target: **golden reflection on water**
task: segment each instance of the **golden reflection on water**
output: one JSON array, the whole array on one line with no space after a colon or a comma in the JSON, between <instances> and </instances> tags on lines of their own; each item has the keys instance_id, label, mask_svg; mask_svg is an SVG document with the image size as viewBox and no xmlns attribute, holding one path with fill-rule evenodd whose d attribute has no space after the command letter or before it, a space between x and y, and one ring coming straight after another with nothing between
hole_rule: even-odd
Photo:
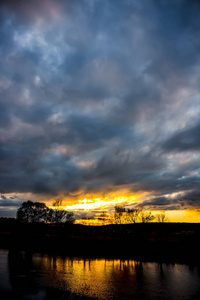
<instances>
[{"instance_id":1,"label":"golden reflection on water","mask_svg":"<svg viewBox=\"0 0 200 300\"><path fill-rule=\"evenodd\" d=\"M47 272L48 283L55 287L65 290L69 290L73 293L90 296L91 297L97 297L100 299L112 299L113 295L121 295L123 299L130 299L134 295L138 293L150 291L151 295L155 295L162 298L164 296L163 292L166 291L166 281L170 288L172 295L188 294L188 284L193 290L197 290L197 286L194 280L190 280L188 276L188 270L187 266L181 265L173 265L169 266L157 263L140 262L132 260L102 259L84 259L55 256L45 256L37 261L37 255L34 259L34 264L41 264L37 266Z\"/></svg>"},{"instance_id":2,"label":"golden reflection on water","mask_svg":"<svg viewBox=\"0 0 200 300\"><path fill-rule=\"evenodd\" d=\"M119 260L95 259L91 259L65 258L59 257L47 256L42 258L42 268L46 270L49 274L53 274L51 278L53 284L57 283L61 289L65 288L69 290L73 293L84 294L93 297L97 296L103 299L109 299L108 294L116 294L117 288L115 283L119 283L120 286L126 284L135 277L135 273L141 268L142 263L131 260L127 260L123 261ZM37 257L35 257L34 263L38 262L37 261Z\"/></svg>"},{"instance_id":3,"label":"golden reflection on water","mask_svg":"<svg viewBox=\"0 0 200 300\"><path fill-rule=\"evenodd\" d=\"M195 296L195 299L200 299L200 288L199 281L200 277L199 268L190 269L188 265L174 264L170 264L155 262L140 262L132 260L108 259L89 259L66 257L43 254L33 254L30 252L15 252L10 251L8 255L8 276L10 284L10 288L19 295L37 295L34 299L53 299L51 298L44 298L45 294L50 295L55 291L68 292L68 294L63 294L64 299L69 296L76 294L108 300L151 299L161 299L168 300L181 299L188 300ZM0 278L4 276L5 272L0 269ZM6 258L2 257L2 263ZM0 267L3 266L0 259ZM54 299L58 299L56 295ZM40 293L43 293L41 297Z\"/></svg>"}]
</instances>

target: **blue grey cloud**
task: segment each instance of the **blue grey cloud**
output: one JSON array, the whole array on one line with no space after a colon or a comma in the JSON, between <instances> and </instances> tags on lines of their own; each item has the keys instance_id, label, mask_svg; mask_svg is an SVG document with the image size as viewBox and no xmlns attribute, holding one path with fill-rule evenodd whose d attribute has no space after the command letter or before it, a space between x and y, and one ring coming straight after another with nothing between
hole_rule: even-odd
<instances>
[{"instance_id":1,"label":"blue grey cloud","mask_svg":"<svg viewBox=\"0 0 200 300\"><path fill-rule=\"evenodd\" d=\"M200 35L199 1L163 1L146 0L138 1L76 0L14 1L1 1L0 8L0 169L0 192L5 194L10 193L28 193L50 195L77 193L81 191L88 193L96 192L103 193L125 186L130 191L147 191L152 194L152 199L165 199L165 195L182 192L187 193L199 193L199 116L200 106L199 99Z\"/></svg>"},{"instance_id":2,"label":"blue grey cloud","mask_svg":"<svg viewBox=\"0 0 200 300\"><path fill-rule=\"evenodd\" d=\"M196 151L198 152L200 148L200 140L199 136L200 130L200 124L199 122L192 127L188 126L185 128L179 131L178 131L167 140L164 142L163 147L166 151Z\"/></svg>"}]
</instances>

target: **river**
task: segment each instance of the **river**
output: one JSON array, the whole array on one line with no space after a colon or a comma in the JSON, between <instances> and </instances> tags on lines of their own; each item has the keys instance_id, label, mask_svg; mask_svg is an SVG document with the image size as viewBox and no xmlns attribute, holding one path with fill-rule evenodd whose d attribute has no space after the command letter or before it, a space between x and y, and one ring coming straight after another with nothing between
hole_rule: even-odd
<instances>
[{"instance_id":1,"label":"river","mask_svg":"<svg viewBox=\"0 0 200 300\"><path fill-rule=\"evenodd\" d=\"M66 257L55 255L17 251L0 250L0 299L20 299L27 300L32 299L36 300L65 299L91 299L120 300L139 299L144 300L159 299L166 300L164 299L175 300L180 299L189 300L200 299L200 269L196 266L191 266L184 264L175 264L156 262L146 262L130 260L110 259L86 259L75 257Z\"/></svg>"}]
</instances>

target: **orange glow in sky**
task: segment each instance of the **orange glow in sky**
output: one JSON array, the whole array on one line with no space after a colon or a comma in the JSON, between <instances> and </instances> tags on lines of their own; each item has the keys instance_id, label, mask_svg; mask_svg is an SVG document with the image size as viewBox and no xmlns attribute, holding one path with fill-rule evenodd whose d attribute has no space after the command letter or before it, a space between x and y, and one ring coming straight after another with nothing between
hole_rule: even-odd
<instances>
[{"instance_id":1,"label":"orange glow in sky","mask_svg":"<svg viewBox=\"0 0 200 300\"><path fill-rule=\"evenodd\" d=\"M109 207L110 206L120 205L124 205L131 202L131 203L135 204L134 203L138 197L137 196L126 198L128 197L115 197L111 200L110 200L107 198L100 198L88 199L86 198L82 200L78 200L78 202L77 204L67 205L63 207L67 210L91 210L98 209L103 210Z\"/></svg>"},{"instance_id":2,"label":"orange glow in sky","mask_svg":"<svg viewBox=\"0 0 200 300\"><path fill-rule=\"evenodd\" d=\"M98 216L101 212L105 212L109 214L114 214L114 208L116 205L120 205L126 208L136 208L139 203L141 202L140 195L128 196L129 197L123 196L119 196L113 195L113 197L109 196L110 197L90 198L85 198L81 200L77 200L75 204L71 201L64 200L62 208L66 210L80 213L83 212L90 213L89 219L94 212L94 218L91 222L83 220L76 220L77 223L87 224L91 223L93 225L100 225L99 223ZM196 223L200 222L200 210L196 209L193 210L189 209L183 210L169 210L165 211L166 218L166 222L187 222ZM160 211L153 210L151 213L155 215L164 212Z\"/></svg>"}]
</instances>

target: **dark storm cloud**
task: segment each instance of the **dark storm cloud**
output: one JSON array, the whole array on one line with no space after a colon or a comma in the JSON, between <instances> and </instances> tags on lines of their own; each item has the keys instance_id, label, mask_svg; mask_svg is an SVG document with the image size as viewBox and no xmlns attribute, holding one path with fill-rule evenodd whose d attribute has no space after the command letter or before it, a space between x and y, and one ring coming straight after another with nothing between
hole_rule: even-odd
<instances>
[{"instance_id":1,"label":"dark storm cloud","mask_svg":"<svg viewBox=\"0 0 200 300\"><path fill-rule=\"evenodd\" d=\"M23 201L22 201L15 196L10 197L8 198L6 197L2 194L0 198L0 213L1 217L15 217L16 215L17 209L19 208Z\"/></svg>"},{"instance_id":2,"label":"dark storm cloud","mask_svg":"<svg viewBox=\"0 0 200 300\"><path fill-rule=\"evenodd\" d=\"M14 207L18 207L20 206L22 202L18 200L8 199L0 199L0 207L10 207L10 206Z\"/></svg>"},{"instance_id":3,"label":"dark storm cloud","mask_svg":"<svg viewBox=\"0 0 200 300\"><path fill-rule=\"evenodd\" d=\"M182 208L182 209L184 208L183 206L178 199L172 199L165 197L158 197L150 200L143 201L142 203L137 205L136 208L142 209L153 210L178 210Z\"/></svg>"},{"instance_id":4,"label":"dark storm cloud","mask_svg":"<svg viewBox=\"0 0 200 300\"><path fill-rule=\"evenodd\" d=\"M200 123L198 122L195 126L187 128L184 129L176 133L166 141L165 142L163 146L163 148L167 151L199 151L200 147Z\"/></svg>"},{"instance_id":5,"label":"dark storm cloud","mask_svg":"<svg viewBox=\"0 0 200 300\"><path fill-rule=\"evenodd\" d=\"M2 164L1 173L0 171L1 181L0 188L2 193L11 192L23 192L48 193L52 194L57 193L61 190L66 189L72 191L78 188L80 179L81 173L73 164L69 162L67 157L61 155L47 154L43 153L43 149L31 149L31 147L24 146L9 147L1 149ZM21 151L23 153L22 157Z\"/></svg>"},{"instance_id":6,"label":"dark storm cloud","mask_svg":"<svg viewBox=\"0 0 200 300\"><path fill-rule=\"evenodd\" d=\"M60 1L49 0L41 1L1 1L0 8L0 174L0 193L22 192L53 194L67 194L81 190L88 192L106 192L126 184L131 192L142 190L153 193L150 205L171 207L182 204L165 199L165 194L193 191L198 193L199 167L199 79L200 27L199 10L200 6L198 1L153 1L76 0ZM199 201L195 197L194 206ZM188 193L188 199L193 196Z\"/></svg>"},{"instance_id":7,"label":"dark storm cloud","mask_svg":"<svg viewBox=\"0 0 200 300\"><path fill-rule=\"evenodd\" d=\"M200 206L200 192L198 188L197 190L195 190L187 192L183 195L178 198L178 200L181 204L182 205L186 206L184 207L199 208Z\"/></svg>"},{"instance_id":8,"label":"dark storm cloud","mask_svg":"<svg viewBox=\"0 0 200 300\"><path fill-rule=\"evenodd\" d=\"M111 148L110 151L100 157L100 158L95 166L88 170L87 177L91 182L94 180L106 186L108 183L112 186L127 184L134 184L140 182L150 175L153 176L153 173L159 172L159 170L162 170L164 163L157 153L138 153L138 149L137 151L115 149Z\"/></svg>"},{"instance_id":9,"label":"dark storm cloud","mask_svg":"<svg viewBox=\"0 0 200 300\"><path fill-rule=\"evenodd\" d=\"M189 209L199 208L200 206L200 191L198 190L192 190L194 191L189 191L183 192L174 196L169 196L157 197L147 200L144 201L136 206L137 208L157 210L175 210L184 209L191 208Z\"/></svg>"}]
</instances>

